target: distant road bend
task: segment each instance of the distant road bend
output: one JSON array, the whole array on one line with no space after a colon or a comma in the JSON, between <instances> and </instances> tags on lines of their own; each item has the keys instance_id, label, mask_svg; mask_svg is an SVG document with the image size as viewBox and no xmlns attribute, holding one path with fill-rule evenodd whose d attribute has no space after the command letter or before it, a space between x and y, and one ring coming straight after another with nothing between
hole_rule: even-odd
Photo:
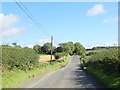
<instances>
[{"instance_id":1,"label":"distant road bend","mask_svg":"<svg viewBox=\"0 0 120 90\"><path fill-rule=\"evenodd\" d=\"M71 55L70 60L68 64L65 68L55 71L49 73L43 76L39 76L31 80L30 80L23 85L20 86L20 88L103 88L103 86L99 84L96 80L97 79L95 79L88 74L83 71L80 67L79 60L79 56L72 56Z\"/></svg>"}]
</instances>

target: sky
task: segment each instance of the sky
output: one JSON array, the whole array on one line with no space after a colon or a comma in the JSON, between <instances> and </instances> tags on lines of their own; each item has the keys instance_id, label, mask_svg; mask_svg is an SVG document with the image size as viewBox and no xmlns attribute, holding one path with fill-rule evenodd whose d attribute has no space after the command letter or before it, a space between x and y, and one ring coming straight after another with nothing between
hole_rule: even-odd
<instances>
[{"instance_id":1,"label":"sky","mask_svg":"<svg viewBox=\"0 0 120 90\"><path fill-rule=\"evenodd\" d=\"M57 44L70 41L76 42L80 42L81 44L87 48L90 48L96 46L108 46L113 45L118 43L118 3L116 2L22 2L22 3L39 23L39 27L19 8L15 2L4 2L0 3L2 6L2 10L0 13L0 36L2 39L2 44L10 44L13 42L15 42L22 46L26 46L31 47L36 44L42 45L47 42L50 42L50 36L54 36L54 45L57 46Z\"/></svg>"}]
</instances>

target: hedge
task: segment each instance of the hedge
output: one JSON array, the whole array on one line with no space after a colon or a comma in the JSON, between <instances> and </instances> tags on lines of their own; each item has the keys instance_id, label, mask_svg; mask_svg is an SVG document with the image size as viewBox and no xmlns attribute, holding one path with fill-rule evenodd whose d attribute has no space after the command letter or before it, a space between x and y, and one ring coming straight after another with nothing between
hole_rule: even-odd
<instances>
[{"instance_id":1,"label":"hedge","mask_svg":"<svg viewBox=\"0 0 120 90\"><path fill-rule=\"evenodd\" d=\"M6 46L2 46L2 62L3 68L2 66L4 72L4 69L12 70L15 69L27 70L32 68L37 65L38 61L38 56L36 52L32 49L28 48L22 48L16 47Z\"/></svg>"}]
</instances>

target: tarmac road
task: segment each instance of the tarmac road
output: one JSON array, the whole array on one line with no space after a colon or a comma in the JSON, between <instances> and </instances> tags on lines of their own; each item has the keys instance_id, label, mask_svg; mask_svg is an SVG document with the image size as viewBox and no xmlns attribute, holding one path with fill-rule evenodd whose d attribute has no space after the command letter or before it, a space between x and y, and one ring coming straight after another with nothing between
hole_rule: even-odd
<instances>
[{"instance_id":1,"label":"tarmac road","mask_svg":"<svg viewBox=\"0 0 120 90\"><path fill-rule=\"evenodd\" d=\"M21 88L103 88L103 86L93 77L87 73L82 70L80 66L79 60L79 56L72 56L71 55L70 60L67 66L66 67L56 71L51 72L43 76L40 76L34 79L33 79L21 86Z\"/></svg>"}]
</instances>

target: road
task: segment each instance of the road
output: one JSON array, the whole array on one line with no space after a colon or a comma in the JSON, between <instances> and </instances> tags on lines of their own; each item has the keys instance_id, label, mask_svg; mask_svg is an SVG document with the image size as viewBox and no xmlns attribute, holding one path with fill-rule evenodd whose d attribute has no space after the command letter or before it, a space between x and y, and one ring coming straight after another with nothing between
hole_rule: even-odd
<instances>
[{"instance_id":1,"label":"road","mask_svg":"<svg viewBox=\"0 0 120 90\"><path fill-rule=\"evenodd\" d=\"M37 78L33 79L21 86L19 87L24 88L102 88L103 86L98 83L92 76L87 73L84 72L80 67L79 61L79 57L77 56L72 56L71 55L70 60L67 66L66 67L56 71L54 71L44 75L45 76L38 76Z\"/></svg>"}]
</instances>

